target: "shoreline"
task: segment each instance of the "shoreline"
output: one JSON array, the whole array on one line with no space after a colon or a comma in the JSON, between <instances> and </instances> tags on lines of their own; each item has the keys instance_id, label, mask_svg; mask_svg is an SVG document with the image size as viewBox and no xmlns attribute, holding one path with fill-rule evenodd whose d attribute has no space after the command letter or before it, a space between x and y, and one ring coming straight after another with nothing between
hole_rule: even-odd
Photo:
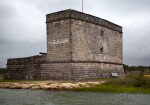
<instances>
[{"instance_id":1,"label":"shoreline","mask_svg":"<svg viewBox=\"0 0 150 105\"><path fill-rule=\"evenodd\" d=\"M126 92L124 93L143 93L150 94L150 88L138 87L125 86L113 85L107 85L103 84L107 81L88 81L84 82L74 81L24 81L20 82L0 82L0 90L1 88L6 89L23 89L40 90L59 90L57 91L66 90L82 91L85 92L109 92L122 93Z\"/></svg>"},{"instance_id":2,"label":"shoreline","mask_svg":"<svg viewBox=\"0 0 150 105\"><path fill-rule=\"evenodd\" d=\"M86 82L72 82L66 81L68 82L58 81L26 81L22 82L0 82L0 88L13 89L30 89L35 90L39 89L44 90L72 90L76 88L89 87L90 87L103 84L104 82L105 81L94 82L90 81Z\"/></svg>"}]
</instances>

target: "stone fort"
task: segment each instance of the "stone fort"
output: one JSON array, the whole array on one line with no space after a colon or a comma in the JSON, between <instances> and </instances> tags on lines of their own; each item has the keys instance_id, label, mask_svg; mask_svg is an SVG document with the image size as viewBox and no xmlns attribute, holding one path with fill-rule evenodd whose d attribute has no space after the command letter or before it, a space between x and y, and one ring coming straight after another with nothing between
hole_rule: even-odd
<instances>
[{"instance_id":1,"label":"stone fort","mask_svg":"<svg viewBox=\"0 0 150 105\"><path fill-rule=\"evenodd\" d=\"M43 53L40 55L30 57L22 58L8 59L7 64L7 68L6 73L4 79L15 80L21 79L24 80L42 79L40 80L78 80L90 78L101 78L110 77L115 72L119 77L124 75L123 65L122 46L122 27L103 19L87 14L70 9L67 10L61 11L54 13L48 14L46 15L47 35L47 53Z\"/></svg>"}]
</instances>

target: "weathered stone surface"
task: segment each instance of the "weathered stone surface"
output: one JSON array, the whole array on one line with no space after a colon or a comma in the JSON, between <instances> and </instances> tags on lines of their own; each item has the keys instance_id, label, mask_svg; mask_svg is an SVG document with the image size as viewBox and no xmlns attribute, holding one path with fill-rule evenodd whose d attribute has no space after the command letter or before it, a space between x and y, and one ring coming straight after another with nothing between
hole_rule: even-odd
<instances>
[{"instance_id":1,"label":"weathered stone surface","mask_svg":"<svg viewBox=\"0 0 150 105\"><path fill-rule=\"evenodd\" d=\"M21 89L21 86L15 86L13 85L8 88L12 89Z\"/></svg>"},{"instance_id":2,"label":"weathered stone surface","mask_svg":"<svg viewBox=\"0 0 150 105\"><path fill-rule=\"evenodd\" d=\"M51 84L50 87L52 89L57 89L57 88L59 84Z\"/></svg>"},{"instance_id":3,"label":"weathered stone surface","mask_svg":"<svg viewBox=\"0 0 150 105\"><path fill-rule=\"evenodd\" d=\"M30 89L32 87L27 84L24 84L20 87L23 89Z\"/></svg>"},{"instance_id":4,"label":"weathered stone surface","mask_svg":"<svg viewBox=\"0 0 150 105\"><path fill-rule=\"evenodd\" d=\"M44 90L50 90L51 88L51 86L49 85L40 85L40 88Z\"/></svg>"},{"instance_id":5,"label":"weathered stone surface","mask_svg":"<svg viewBox=\"0 0 150 105\"><path fill-rule=\"evenodd\" d=\"M100 85L102 83L98 82L88 82L86 83L90 86Z\"/></svg>"},{"instance_id":6,"label":"weathered stone surface","mask_svg":"<svg viewBox=\"0 0 150 105\"><path fill-rule=\"evenodd\" d=\"M11 85L12 84L0 84L0 88L9 88Z\"/></svg>"},{"instance_id":7,"label":"weathered stone surface","mask_svg":"<svg viewBox=\"0 0 150 105\"><path fill-rule=\"evenodd\" d=\"M40 86L34 86L30 89L34 90L41 89Z\"/></svg>"},{"instance_id":8,"label":"weathered stone surface","mask_svg":"<svg viewBox=\"0 0 150 105\"><path fill-rule=\"evenodd\" d=\"M29 84L30 87L39 86L39 84Z\"/></svg>"},{"instance_id":9,"label":"weathered stone surface","mask_svg":"<svg viewBox=\"0 0 150 105\"><path fill-rule=\"evenodd\" d=\"M45 83L41 83L39 86L41 87L49 84Z\"/></svg>"},{"instance_id":10,"label":"weathered stone surface","mask_svg":"<svg viewBox=\"0 0 150 105\"><path fill-rule=\"evenodd\" d=\"M70 85L74 88L79 88L81 86L77 83L75 84Z\"/></svg>"},{"instance_id":11,"label":"weathered stone surface","mask_svg":"<svg viewBox=\"0 0 150 105\"><path fill-rule=\"evenodd\" d=\"M14 83L11 85L17 86L21 86L23 84L19 83Z\"/></svg>"},{"instance_id":12,"label":"weathered stone surface","mask_svg":"<svg viewBox=\"0 0 150 105\"><path fill-rule=\"evenodd\" d=\"M58 12L49 14L46 15L47 21L47 23L50 23L62 20L71 19L83 21L85 22L94 24L102 26L107 28L121 33L122 31L122 27L118 25L115 24L103 19L87 14L77 11L70 9L67 10Z\"/></svg>"},{"instance_id":13,"label":"weathered stone surface","mask_svg":"<svg viewBox=\"0 0 150 105\"><path fill-rule=\"evenodd\" d=\"M88 87L89 85L85 83L79 83L79 86L82 87Z\"/></svg>"},{"instance_id":14,"label":"weathered stone surface","mask_svg":"<svg viewBox=\"0 0 150 105\"><path fill-rule=\"evenodd\" d=\"M72 84L73 83L63 83L59 85L61 88L62 89L68 89L66 90L70 89L73 89Z\"/></svg>"},{"instance_id":15,"label":"weathered stone surface","mask_svg":"<svg viewBox=\"0 0 150 105\"><path fill-rule=\"evenodd\" d=\"M54 80L78 80L90 78L95 78L110 77L112 73L117 73L119 77L124 75L123 67L122 63L123 59L122 54L122 27L103 19L73 10L66 10L46 15L47 33L47 54L43 55L24 58L8 59L7 66L7 71L5 75L5 79L27 79L31 80L33 79Z\"/></svg>"},{"instance_id":16,"label":"weathered stone surface","mask_svg":"<svg viewBox=\"0 0 150 105\"><path fill-rule=\"evenodd\" d=\"M4 79L13 80L19 80L38 79L40 74L40 65L45 59L45 55L40 55L42 56L37 55L39 56L35 56L24 58L8 59L7 64L7 72L5 74Z\"/></svg>"}]
</instances>

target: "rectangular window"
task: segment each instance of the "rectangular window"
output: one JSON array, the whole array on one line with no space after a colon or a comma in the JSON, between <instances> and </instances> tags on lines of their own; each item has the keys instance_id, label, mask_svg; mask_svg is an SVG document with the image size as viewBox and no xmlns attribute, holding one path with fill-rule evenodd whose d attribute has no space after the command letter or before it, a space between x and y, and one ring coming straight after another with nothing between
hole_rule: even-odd
<instances>
[{"instance_id":1,"label":"rectangular window","mask_svg":"<svg viewBox=\"0 0 150 105\"><path fill-rule=\"evenodd\" d=\"M100 48L100 52L103 53L103 48Z\"/></svg>"},{"instance_id":2,"label":"rectangular window","mask_svg":"<svg viewBox=\"0 0 150 105\"><path fill-rule=\"evenodd\" d=\"M104 33L104 31L102 30L100 35L103 37Z\"/></svg>"}]
</instances>

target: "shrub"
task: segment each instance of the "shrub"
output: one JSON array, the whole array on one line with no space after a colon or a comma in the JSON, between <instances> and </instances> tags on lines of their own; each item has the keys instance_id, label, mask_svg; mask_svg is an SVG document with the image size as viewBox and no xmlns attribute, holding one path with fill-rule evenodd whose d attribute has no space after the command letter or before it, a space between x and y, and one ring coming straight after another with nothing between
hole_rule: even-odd
<instances>
[{"instance_id":1,"label":"shrub","mask_svg":"<svg viewBox=\"0 0 150 105\"><path fill-rule=\"evenodd\" d=\"M150 70L148 69L144 69L144 75L150 75Z\"/></svg>"},{"instance_id":2,"label":"shrub","mask_svg":"<svg viewBox=\"0 0 150 105\"><path fill-rule=\"evenodd\" d=\"M4 74L6 70L6 68L0 68L0 74Z\"/></svg>"},{"instance_id":3,"label":"shrub","mask_svg":"<svg viewBox=\"0 0 150 105\"><path fill-rule=\"evenodd\" d=\"M4 76L0 74L0 80L3 80Z\"/></svg>"}]
</instances>

